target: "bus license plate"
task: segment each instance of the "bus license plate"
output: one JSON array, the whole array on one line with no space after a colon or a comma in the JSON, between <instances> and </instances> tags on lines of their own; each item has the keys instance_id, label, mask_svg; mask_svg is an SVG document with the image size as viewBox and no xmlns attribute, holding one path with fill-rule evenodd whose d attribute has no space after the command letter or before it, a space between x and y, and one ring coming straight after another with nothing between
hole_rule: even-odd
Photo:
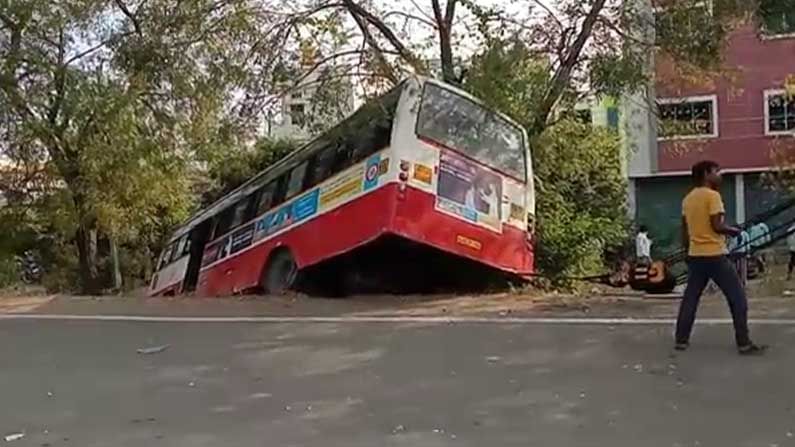
<instances>
[{"instance_id":1,"label":"bus license plate","mask_svg":"<svg viewBox=\"0 0 795 447\"><path fill-rule=\"evenodd\" d=\"M457 235L456 241L458 244L474 250L478 251L482 250L482 243L479 241L460 235Z\"/></svg>"}]
</instances>

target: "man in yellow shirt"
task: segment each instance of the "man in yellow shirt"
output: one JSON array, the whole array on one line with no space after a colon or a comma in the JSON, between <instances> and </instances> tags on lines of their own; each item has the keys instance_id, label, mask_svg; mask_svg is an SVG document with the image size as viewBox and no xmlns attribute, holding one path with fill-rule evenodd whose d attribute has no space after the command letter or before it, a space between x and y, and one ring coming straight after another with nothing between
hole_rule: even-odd
<instances>
[{"instance_id":1,"label":"man in yellow shirt","mask_svg":"<svg viewBox=\"0 0 795 447\"><path fill-rule=\"evenodd\" d=\"M683 242L688 253L688 282L681 304L677 321L675 350L683 351L687 349L701 296L710 279L718 286L726 297L731 311L738 350L741 355L757 355L763 353L767 347L754 345L749 336L747 298L736 270L728 258L728 253L725 236L739 236L740 230L725 224L725 210L719 191L721 180L720 167L716 162L704 161L693 166L692 173L694 187L683 201Z\"/></svg>"}]
</instances>

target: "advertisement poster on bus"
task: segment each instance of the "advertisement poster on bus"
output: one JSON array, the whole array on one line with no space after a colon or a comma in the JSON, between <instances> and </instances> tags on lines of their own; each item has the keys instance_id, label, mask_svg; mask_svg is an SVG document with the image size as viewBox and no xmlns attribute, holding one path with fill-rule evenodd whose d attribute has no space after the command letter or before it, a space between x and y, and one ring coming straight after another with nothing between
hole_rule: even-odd
<instances>
[{"instance_id":1,"label":"advertisement poster on bus","mask_svg":"<svg viewBox=\"0 0 795 447\"><path fill-rule=\"evenodd\" d=\"M319 200L320 209L324 211L334 207L349 198L363 191L363 180L365 167L362 164L346 172L322 187Z\"/></svg>"},{"instance_id":2,"label":"advertisement poster on bus","mask_svg":"<svg viewBox=\"0 0 795 447\"><path fill-rule=\"evenodd\" d=\"M298 223L316 214L318 210L318 206L320 191L316 189L311 192L290 203L279 208L272 212L267 214L257 222L256 229L254 235L254 240L259 240L275 233L294 224Z\"/></svg>"},{"instance_id":3,"label":"advertisement poster on bus","mask_svg":"<svg viewBox=\"0 0 795 447\"><path fill-rule=\"evenodd\" d=\"M239 252L248 247L252 244L253 240L255 225L252 223L234 232L231 238L230 254L234 254Z\"/></svg>"},{"instance_id":4,"label":"advertisement poster on bus","mask_svg":"<svg viewBox=\"0 0 795 447\"><path fill-rule=\"evenodd\" d=\"M442 151L440 161L440 170L438 184L438 209L461 217L465 219L497 231L501 231L501 215L502 181L500 176L460 155L450 151Z\"/></svg>"}]
</instances>

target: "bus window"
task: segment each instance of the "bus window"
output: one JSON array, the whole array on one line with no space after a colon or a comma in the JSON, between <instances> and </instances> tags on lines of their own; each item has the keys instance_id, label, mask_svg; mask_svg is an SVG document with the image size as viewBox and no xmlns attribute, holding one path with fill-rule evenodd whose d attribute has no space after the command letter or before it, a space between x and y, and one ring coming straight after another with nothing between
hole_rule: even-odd
<instances>
[{"instance_id":1,"label":"bus window","mask_svg":"<svg viewBox=\"0 0 795 447\"><path fill-rule=\"evenodd\" d=\"M260 189L259 194L257 207L256 211L256 215L258 216L263 214L269 210L274 206L275 199L278 183L275 179Z\"/></svg>"},{"instance_id":2,"label":"bus window","mask_svg":"<svg viewBox=\"0 0 795 447\"><path fill-rule=\"evenodd\" d=\"M285 200L288 200L300 193L303 189L304 179L307 169L307 161L295 167L292 171L291 171L287 185Z\"/></svg>"},{"instance_id":3,"label":"bus window","mask_svg":"<svg viewBox=\"0 0 795 447\"><path fill-rule=\"evenodd\" d=\"M182 255L182 256L186 256L190 254L192 242L190 235L186 235L185 238L185 242L183 246Z\"/></svg>"},{"instance_id":4,"label":"bus window","mask_svg":"<svg viewBox=\"0 0 795 447\"><path fill-rule=\"evenodd\" d=\"M342 142L337 148L335 152L335 157L333 169L333 172L339 172L353 165L354 153L354 148L352 144L348 144L348 142Z\"/></svg>"},{"instance_id":5,"label":"bus window","mask_svg":"<svg viewBox=\"0 0 795 447\"><path fill-rule=\"evenodd\" d=\"M234 207L230 207L221 212L218 217L214 232L213 239L214 240L220 237L229 232L232 227L232 222L234 218Z\"/></svg>"},{"instance_id":6,"label":"bus window","mask_svg":"<svg viewBox=\"0 0 795 447\"><path fill-rule=\"evenodd\" d=\"M234 210L232 216L231 224L229 230L233 229L239 226L244 223L247 219L247 212L249 208L251 197L246 197L240 201L234 206Z\"/></svg>"},{"instance_id":7,"label":"bus window","mask_svg":"<svg viewBox=\"0 0 795 447\"><path fill-rule=\"evenodd\" d=\"M374 123L353 136L354 153L353 154L354 164L362 161L374 153L388 146L391 134L391 125L385 125L379 120L375 120Z\"/></svg>"},{"instance_id":8,"label":"bus window","mask_svg":"<svg viewBox=\"0 0 795 447\"><path fill-rule=\"evenodd\" d=\"M171 261L172 263L176 261L181 258L184 246L188 236L184 236L181 238L172 245L172 252Z\"/></svg>"},{"instance_id":9,"label":"bus window","mask_svg":"<svg viewBox=\"0 0 795 447\"><path fill-rule=\"evenodd\" d=\"M287 172L272 182L276 184L274 196L272 201L271 208L281 205L285 201L287 185L288 176Z\"/></svg>"},{"instance_id":10,"label":"bus window","mask_svg":"<svg viewBox=\"0 0 795 447\"><path fill-rule=\"evenodd\" d=\"M167 266L170 262L173 246L172 244L169 244L167 248L165 248L164 252L163 252L158 270L160 270Z\"/></svg>"},{"instance_id":11,"label":"bus window","mask_svg":"<svg viewBox=\"0 0 795 447\"><path fill-rule=\"evenodd\" d=\"M327 179L333 174L335 165L335 160L337 153L336 148L331 145L325 147L313 156L310 165L311 167L307 176L307 180L306 187L310 188L322 182Z\"/></svg>"}]
</instances>

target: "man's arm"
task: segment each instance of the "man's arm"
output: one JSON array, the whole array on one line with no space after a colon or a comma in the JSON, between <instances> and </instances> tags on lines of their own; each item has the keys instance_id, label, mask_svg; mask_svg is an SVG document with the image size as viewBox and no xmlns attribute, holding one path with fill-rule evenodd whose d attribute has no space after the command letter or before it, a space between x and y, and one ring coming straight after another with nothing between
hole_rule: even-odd
<instances>
[{"instance_id":1,"label":"man's arm","mask_svg":"<svg viewBox=\"0 0 795 447\"><path fill-rule=\"evenodd\" d=\"M715 215L710 216L711 222L712 227L715 232L719 234L731 236L736 236L742 232L737 228L730 226L725 223L725 213L720 213Z\"/></svg>"},{"instance_id":2,"label":"man's arm","mask_svg":"<svg viewBox=\"0 0 795 447\"><path fill-rule=\"evenodd\" d=\"M741 233L739 229L726 225L725 220L725 209L720 194L714 191L708 198L708 205L712 229L718 234L730 236L736 236Z\"/></svg>"},{"instance_id":3,"label":"man's arm","mask_svg":"<svg viewBox=\"0 0 795 447\"><path fill-rule=\"evenodd\" d=\"M686 218L682 215L681 226L681 230L682 244L685 252L689 252L689 236Z\"/></svg>"}]
</instances>

